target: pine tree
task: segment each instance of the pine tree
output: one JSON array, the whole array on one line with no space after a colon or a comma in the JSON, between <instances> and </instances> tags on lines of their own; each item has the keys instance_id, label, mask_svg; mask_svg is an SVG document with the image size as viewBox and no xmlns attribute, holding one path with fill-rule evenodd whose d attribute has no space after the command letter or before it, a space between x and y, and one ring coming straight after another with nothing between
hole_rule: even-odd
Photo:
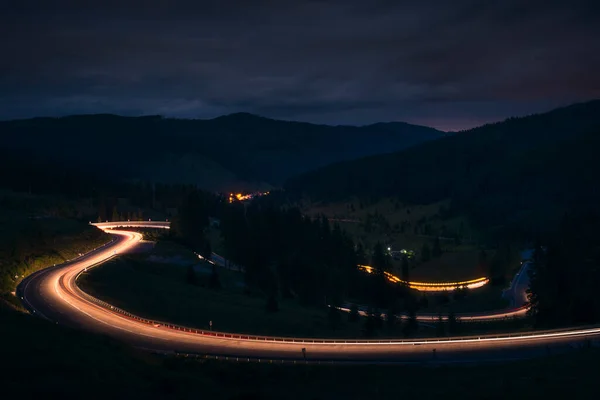
<instances>
[{"instance_id":1,"label":"pine tree","mask_svg":"<svg viewBox=\"0 0 600 400\"><path fill-rule=\"evenodd\" d=\"M404 324L403 328L403 332L404 336L409 337L411 336L413 332L417 330L418 326L418 324L415 307L413 305L409 305L407 312L407 320L406 324Z\"/></svg>"},{"instance_id":2,"label":"pine tree","mask_svg":"<svg viewBox=\"0 0 600 400\"><path fill-rule=\"evenodd\" d=\"M384 251L382 244L379 242L377 242L373 250L373 254L371 263L373 268L377 274L384 275L384 271L386 271L389 267L389 257Z\"/></svg>"},{"instance_id":3,"label":"pine tree","mask_svg":"<svg viewBox=\"0 0 600 400\"><path fill-rule=\"evenodd\" d=\"M98 206L98 222L102 222L106 220L107 220L107 213L105 201L102 197L99 201Z\"/></svg>"},{"instance_id":4,"label":"pine tree","mask_svg":"<svg viewBox=\"0 0 600 400\"><path fill-rule=\"evenodd\" d=\"M432 254L434 258L440 257L442 253L442 251L439 237L437 235L434 240L432 251Z\"/></svg>"},{"instance_id":5,"label":"pine tree","mask_svg":"<svg viewBox=\"0 0 600 400\"><path fill-rule=\"evenodd\" d=\"M365 336L368 337L372 337L375 335L376 329L376 323L373 309L371 308L370 307L367 313L367 318L365 319L364 332Z\"/></svg>"},{"instance_id":6,"label":"pine tree","mask_svg":"<svg viewBox=\"0 0 600 400\"><path fill-rule=\"evenodd\" d=\"M193 285L197 285L197 278L196 273L194 269L193 265L189 265L186 272L186 282L189 284Z\"/></svg>"},{"instance_id":7,"label":"pine tree","mask_svg":"<svg viewBox=\"0 0 600 400\"><path fill-rule=\"evenodd\" d=\"M331 329L336 330L339 328L341 321L341 317L339 309L336 307L330 306L328 312L328 318L330 325Z\"/></svg>"},{"instance_id":8,"label":"pine tree","mask_svg":"<svg viewBox=\"0 0 600 400\"><path fill-rule=\"evenodd\" d=\"M210 242L207 238L204 238L203 242L200 249L200 255L205 258L205 259L210 260L212 256L212 250Z\"/></svg>"},{"instance_id":9,"label":"pine tree","mask_svg":"<svg viewBox=\"0 0 600 400\"><path fill-rule=\"evenodd\" d=\"M439 313L438 316L438 318L436 326L436 335L437 337L441 337L445 336L445 327L443 319L441 313Z\"/></svg>"},{"instance_id":10,"label":"pine tree","mask_svg":"<svg viewBox=\"0 0 600 400\"><path fill-rule=\"evenodd\" d=\"M272 313L279 311L279 308L277 300L275 294L272 294L268 297L266 305L266 310L267 312Z\"/></svg>"},{"instance_id":11,"label":"pine tree","mask_svg":"<svg viewBox=\"0 0 600 400\"><path fill-rule=\"evenodd\" d=\"M120 219L117 208L115 205L113 208L111 220L112 222L119 221Z\"/></svg>"},{"instance_id":12,"label":"pine tree","mask_svg":"<svg viewBox=\"0 0 600 400\"><path fill-rule=\"evenodd\" d=\"M211 273L209 279L209 287L212 289L220 289L221 285L216 265L213 264L212 267Z\"/></svg>"},{"instance_id":13,"label":"pine tree","mask_svg":"<svg viewBox=\"0 0 600 400\"><path fill-rule=\"evenodd\" d=\"M406 282L410 282L409 265L408 257L405 254L402 259L401 274L402 280Z\"/></svg>"},{"instance_id":14,"label":"pine tree","mask_svg":"<svg viewBox=\"0 0 600 400\"><path fill-rule=\"evenodd\" d=\"M364 248L362 242L359 242L356 247L356 252L355 250L357 262L360 266L361 265L367 264L367 259Z\"/></svg>"},{"instance_id":15,"label":"pine tree","mask_svg":"<svg viewBox=\"0 0 600 400\"><path fill-rule=\"evenodd\" d=\"M421 254L421 260L424 262L426 262L430 260L431 258L431 251L429 246L428 243L424 243L422 247Z\"/></svg>"},{"instance_id":16,"label":"pine tree","mask_svg":"<svg viewBox=\"0 0 600 400\"><path fill-rule=\"evenodd\" d=\"M359 316L360 317L358 308L356 304L352 304L350 308L350 311L348 315L348 321L351 322L356 322L359 320Z\"/></svg>"},{"instance_id":17,"label":"pine tree","mask_svg":"<svg viewBox=\"0 0 600 400\"><path fill-rule=\"evenodd\" d=\"M452 310L450 310L448 316L448 331L450 334L454 334L458 332L458 320L455 314Z\"/></svg>"},{"instance_id":18,"label":"pine tree","mask_svg":"<svg viewBox=\"0 0 600 400\"><path fill-rule=\"evenodd\" d=\"M488 257L486 252L483 248L479 253L478 260L478 269L482 275L489 276L490 276L490 269L488 261Z\"/></svg>"},{"instance_id":19,"label":"pine tree","mask_svg":"<svg viewBox=\"0 0 600 400\"><path fill-rule=\"evenodd\" d=\"M386 321L387 327L389 330L393 330L395 328L397 319L396 313L396 309L394 306L390 306L387 311L386 316Z\"/></svg>"}]
</instances>

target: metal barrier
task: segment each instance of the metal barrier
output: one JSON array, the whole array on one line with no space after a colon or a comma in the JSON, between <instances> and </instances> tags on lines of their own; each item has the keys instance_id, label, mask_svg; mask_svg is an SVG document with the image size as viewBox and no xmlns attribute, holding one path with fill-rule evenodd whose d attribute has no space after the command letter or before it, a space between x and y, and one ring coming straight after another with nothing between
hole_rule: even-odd
<instances>
[{"instance_id":1,"label":"metal barrier","mask_svg":"<svg viewBox=\"0 0 600 400\"><path fill-rule=\"evenodd\" d=\"M540 335L565 334L564 336L585 334L585 329L600 331L597 325L578 328L576 332L572 329L560 329L556 330L510 334L487 335L437 338L412 340L396 339L374 339L370 340L352 339L295 338L229 333L187 327L165 322L140 317L92 296L82 290L75 284L78 294L87 300L109 311L120 315L132 320L157 327L161 327L182 332L218 338L270 342L309 344L390 344L406 345L429 344L440 344L447 343L510 339L524 339L540 337ZM82 272L81 270L75 279L75 283ZM97 267L100 263L87 268Z\"/></svg>"},{"instance_id":2,"label":"metal barrier","mask_svg":"<svg viewBox=\"0 0 600 400\"><path fill-rule=\"evenodd\" d=\"M600 333L598 325L587 327L564 329L558 330L509 334L451 337L413 340L395 339L377 339L371 340L349 339L299 338L238 334L186 327L166 322L143 318L114 306L85 292L78 287L77 280L85 270L81 270L75 277L74 288L82 298L106 310L135 321L150 325L188 333L225 339L248 340L254 341L307 344L370 344L374 345L381 344L413 345L424 344L436 344L481 341L538 338L546 335L563 336L577 336ZM90 269L100 265L115 256L112 256L85 269Z\"/></svg>"}]
</instances>

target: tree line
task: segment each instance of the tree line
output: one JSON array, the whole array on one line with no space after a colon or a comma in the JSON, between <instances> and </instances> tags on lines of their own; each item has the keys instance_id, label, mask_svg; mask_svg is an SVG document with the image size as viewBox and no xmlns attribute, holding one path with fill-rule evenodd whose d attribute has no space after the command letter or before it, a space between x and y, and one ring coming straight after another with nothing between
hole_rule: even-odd
<instances>
[{"instance_id":1,"label":"tree line","mask_svg":"<svg viewBox=\"0 0 600 400\"><path fill-rule=\"evenodd\" d=\"M597 231L600 221L600 215L596 213L570 213L564 217L556 233L540 241L535 247L532 264L529 270L530 286L528 293L531 307L530 312L537 327L544 328L592 324L600 321L600 298L597 293L600 282L600 238ZM543 241L546 245L542 246Z\"/></svg>"},{"instance_id":2,"label":"tree line","mask_svg":"<svg viewBox=\"0 0 600 400\"><path fill-rule=\"evenodd\" d=\"M237 202L230 204L222 198L201 191L189 193L180 206L177 218L173 219L171 231L172 237L205 257L210 256L211 244L207 237L209 217L219 219L222 238L223 256L233 263L244 267L247 290L261 292L267 300L266 308L271 311L277 310L277 303L286 298L295 298L303 305L315 307L338 306L348 301L371 305L373 310L368 329L379 326L373 323L377 310L386 310L387 320L395 320L394 315L407 310L414 315L421 304L415 293L407 287L389 282L383 272L390 272L392 267L390 256L381 243L377 243L373 249L365 249L360 242L355 244L336 222L332 224L325 216L314 218L304 217L298 208L280 206L267 197L247 203ZM367 274L358 270L358 264L371 264L377 273ZM335 311L329 311L333 326L339 317ZM408 261L405 260L403 274L408 278ZM416 319L410 325L416 327ZM193 281L190 273L188 280Z\"/></svg>"}]
</instances>

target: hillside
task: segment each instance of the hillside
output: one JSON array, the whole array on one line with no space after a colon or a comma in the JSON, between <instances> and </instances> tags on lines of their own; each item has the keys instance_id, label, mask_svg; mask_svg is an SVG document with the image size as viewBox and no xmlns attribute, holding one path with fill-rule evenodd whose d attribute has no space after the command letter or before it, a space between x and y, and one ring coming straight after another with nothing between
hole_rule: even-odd
<instances>
[{"instance_id":1,"label":"hillside","mask_svg":"<svg viewBox=\"0 0 600 400\"><path fill-rule=\"evenodd\" d=\"M1 152L26 154L27 159L39 158L94 171L101 171L105 174L117 174L122 178L174 183L192 183L211 190L232 189L249 182L263 186L278 185L291 176L335 162L376 154L391 152L444 136L443 132L430 128L402 123L383 123L360 127L316 125L307 123L279 121L244 113L238 113L207 120L184 120L163 118L158 116L138 117L125 117L113 115L86 115L57 118L41 118L0 122Z\"/></svg>"},{"instance_id":2,"label":"hillside","mask_svg":"<svg viewBox=\"0 0 600 400\"><path fill-rule=\"evenodd\" d=\"M466 212L481 225L488 227L505 227L513 222L519 224L526 220L536 229L544 229L539 223L550 223L549 217L556 217L564 211L577 205L595 205L599 199L592 180L600 169L598 157L600 150L600 101L596 100L559 109L543 114L511 119L466 131L396 153L369 157L353 161L339 163L292 178L286 184L286 189L295 195L304 194L315 200L334 201L356 196L372 200L384 197L395 197L401 201L416 204L426 204L451 198L454 212Z\"/></svg>"}]
</instances>

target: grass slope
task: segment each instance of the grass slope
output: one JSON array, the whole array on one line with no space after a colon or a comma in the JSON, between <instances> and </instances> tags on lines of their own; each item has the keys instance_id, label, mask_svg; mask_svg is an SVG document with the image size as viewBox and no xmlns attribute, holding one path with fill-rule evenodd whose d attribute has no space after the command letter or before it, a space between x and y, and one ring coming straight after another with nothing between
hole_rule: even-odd
<instances>
[{"instance_id":1,"label":"grass slope","mask_svg":"<svg viewBox=\"0 0 600 400\"><path fill-rule=\"evenodd\" d=\"M363 325L359 322L352 324L345 321L347 317L343 316L341 326L335 330L331 328L327 318L327 310L301 307L295 300L279 300L279 311L274 313L266 313L266 298L259 294L249 294L245 292L242 273L218 269L219 278L223 287L219 290L207 288L207 284L211 269L199 265L197 270L199 285L191 285L186 282L186 274L188 262L181 262L181 258L163 258L164 262L151 262L157 259L151 256L129 256L117 259L89 272L81 277L80 286L89 293L135 314L153 319L202 328L208 328L209 321L213 321L213 329L223 331L271 335L317 337L329 336L360 337Z\"/></svg>"}]
</instances>

